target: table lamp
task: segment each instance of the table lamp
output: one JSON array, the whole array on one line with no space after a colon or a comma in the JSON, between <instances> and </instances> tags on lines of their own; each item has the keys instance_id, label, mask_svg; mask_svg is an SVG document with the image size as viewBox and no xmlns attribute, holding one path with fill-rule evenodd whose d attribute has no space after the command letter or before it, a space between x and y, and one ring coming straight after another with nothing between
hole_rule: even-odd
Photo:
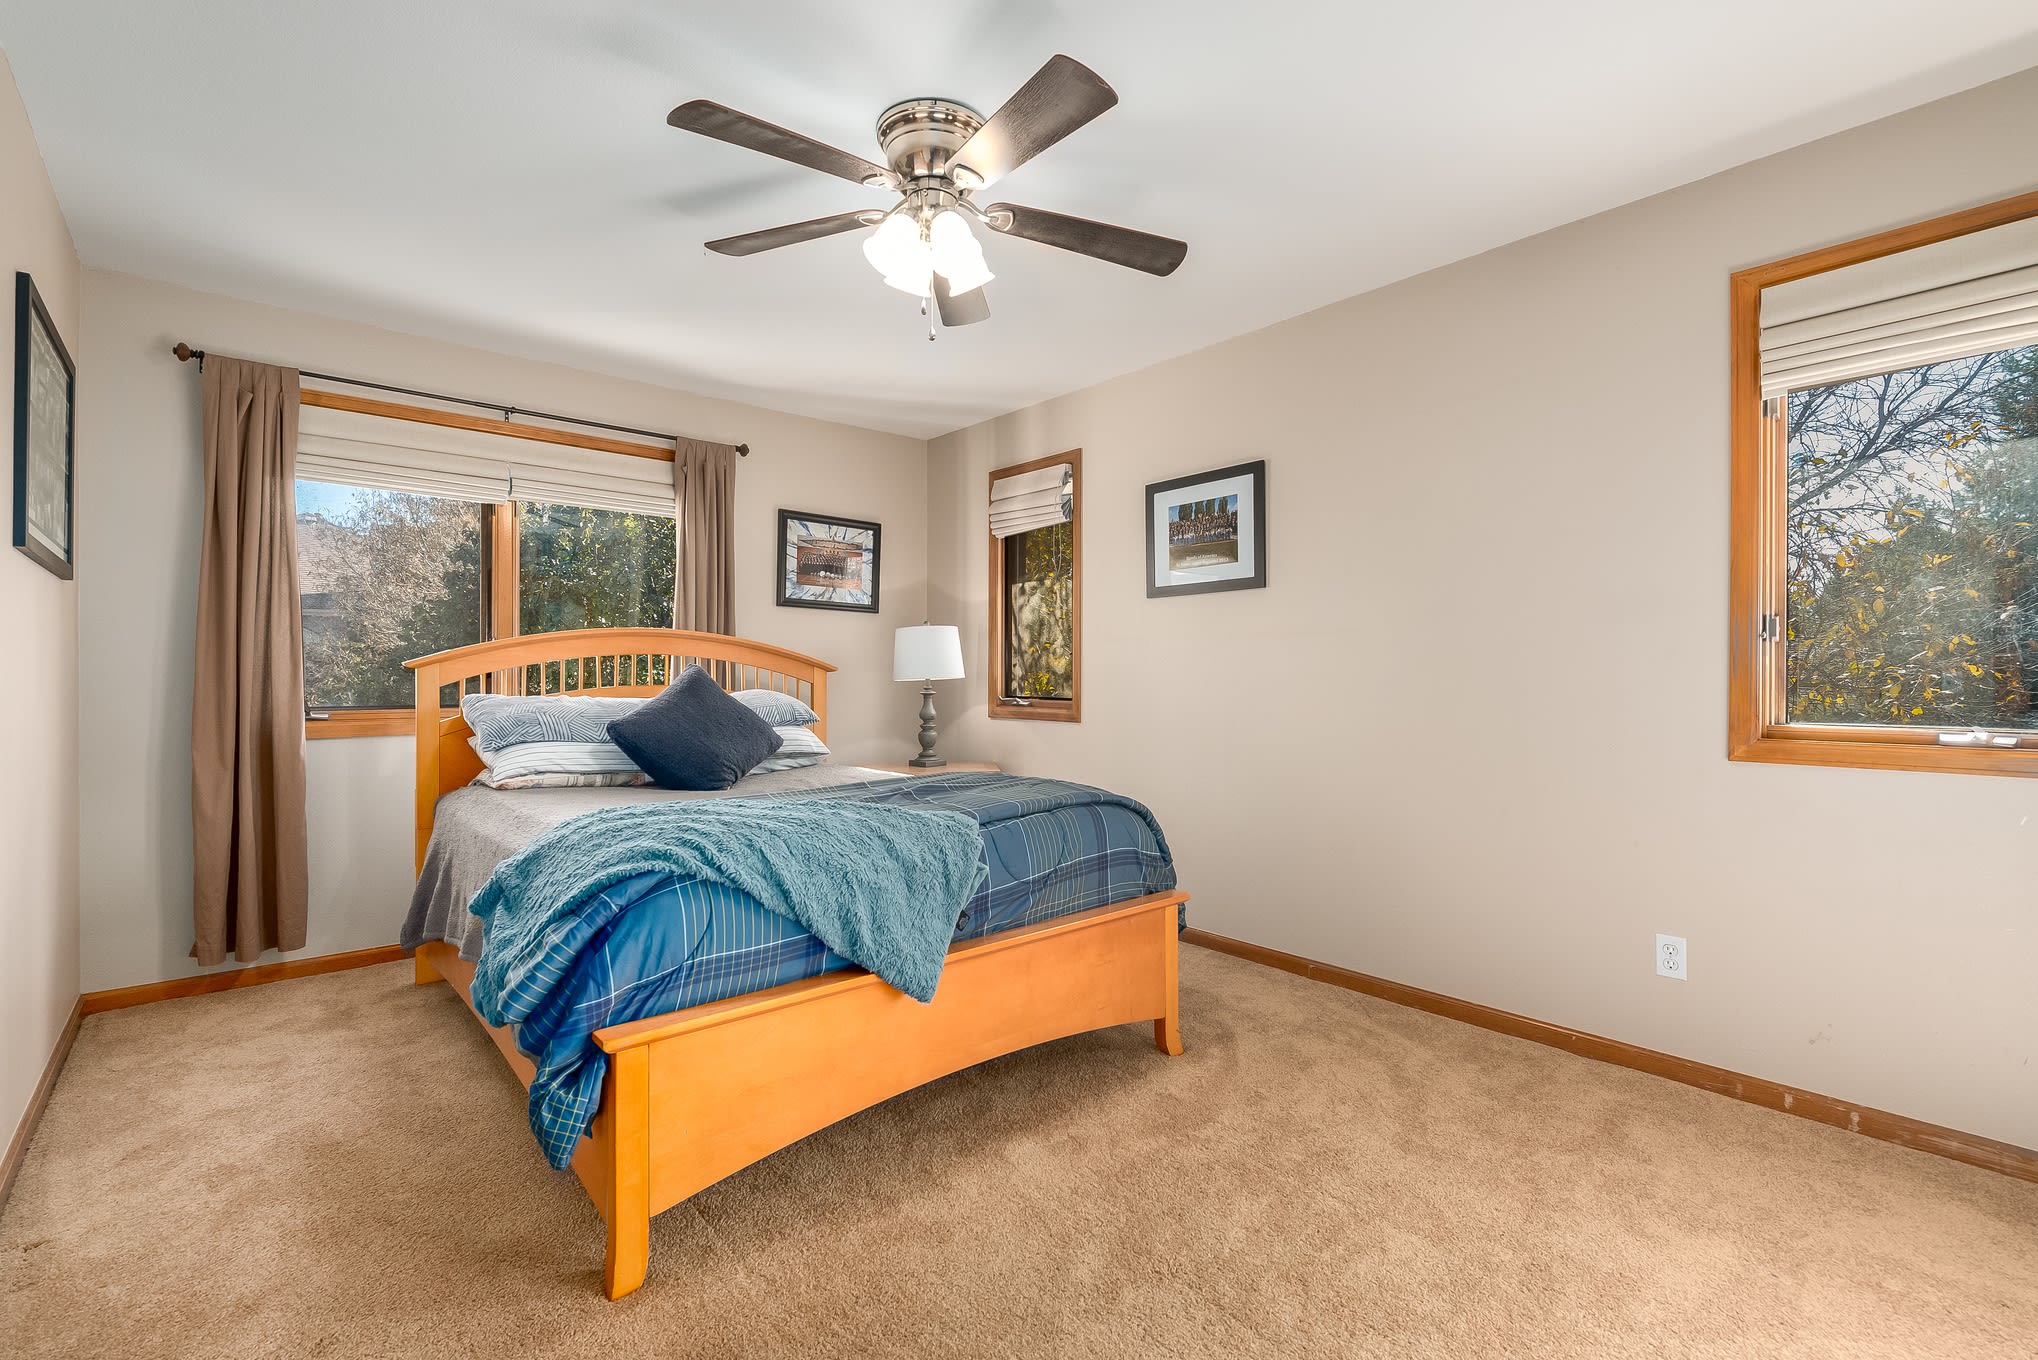
<instances>
[{"instance_id":1,"label":"table lamp","mask_svg":"<svg viewBox=\"0 0 2038 1360\"><path fill-rule=\"evenodd\" d=\"M921 751L910 763L914 767L938 767L947 762L935 753L936 735L933 680L963 678L964 672L958 627L953 626L924 624L900 628L895 632L894 677L896 682L918 681L923 684L918 739Z\"/></svg>"}]
</instances>

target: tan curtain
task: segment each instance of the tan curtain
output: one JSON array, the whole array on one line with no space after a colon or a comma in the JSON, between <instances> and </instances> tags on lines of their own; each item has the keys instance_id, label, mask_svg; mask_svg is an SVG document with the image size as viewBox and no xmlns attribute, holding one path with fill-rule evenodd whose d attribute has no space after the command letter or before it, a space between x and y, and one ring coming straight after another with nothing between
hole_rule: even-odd
<instances>
[{"instance_id":1,"label":"tan curtain","mask_svg":"<svg viewBox=\"0 0 2038 1360\"><path fill-rule=\"evenodd\" d=\"M203 360L202 392L205 487L193 710L194 957L202 964L254 959L268 949L295 950L305 945L307 888L303 682L294 528L294 472L298 431L299 383L297 371L212 355Z\"/></svg>"},{"instance_id":2,"label":"tan curtain","mask_svg":"<svg viewBox=\"0 0 2038 1360\"><path fill-rule=\"evenodd\" d=\"M737 452L734 446L681 438L677 443L674 469L676 502L677 563L674 627L681 629L729 634L734 628L734 480Z\"/></svg>"}]
</instances>

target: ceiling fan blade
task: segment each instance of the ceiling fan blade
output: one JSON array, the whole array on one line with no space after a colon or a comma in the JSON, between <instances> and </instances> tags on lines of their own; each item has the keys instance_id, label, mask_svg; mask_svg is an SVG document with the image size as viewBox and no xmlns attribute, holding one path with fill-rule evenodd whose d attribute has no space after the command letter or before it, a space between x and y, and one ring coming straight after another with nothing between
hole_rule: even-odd
<instances>
[{"instance_id":1,"label":"ceiling fan blade","mask_svg":"<svg viewBox=\"0 0 2038 1360\"><path fill-rule=\"evenodd\" d=\"M1041 243L1163 277L1172 273L1184 260L1188 247L1185 242L1117 226L1018 205L1000 203L983 210L987 225L1003 234Z\"/></svg>"},{"instance_id":2,"label":"ceiling fan blade","mask_svg":"<svg viewBox=\"0 0 2038 1360\"><path fill-rule=\"evenodd\" d=\"M885 216L881 210L863 210L814 219L707 242L705 248L725 255L744 256L837 234L873 224Z\"/></svg>"},{"instance_id":3,"label":"ceiling fan blade","mask_svg":"<svg viewBox=\"0 0 2038 1360\"><path fill-rule=\"evenodd\" d=\"M1064 55L1055 55L987 120L957 152L948 165L965 167L977 182L969 188L986 187L1117 104L1117 93L1088 67Z\"/></svg>"},{"instance_id":4,"label":"ceiling fan blade","mask_svg":"<svg viewBox=\"0 0 2038 1360\"><path fill-rule=\"evenodd\" d=\"M861 184L895 188L898 180L891 170L712 101L695 99L672 110L667 121L671 126L759 152Z\"/></svg>"},{"instance_id":5,"label":"ceiling fan blade","mask_svg":"<svg viewBox=\"0 0 2038 1360\"><path fill-rule=\"evenodd\" d=\"M981 286L960 295L951 295L945 278L936 273L931 282L942 326L955 327L977 323L988 319L990 314L985 288Z\"/></svg>"}]
</instances>

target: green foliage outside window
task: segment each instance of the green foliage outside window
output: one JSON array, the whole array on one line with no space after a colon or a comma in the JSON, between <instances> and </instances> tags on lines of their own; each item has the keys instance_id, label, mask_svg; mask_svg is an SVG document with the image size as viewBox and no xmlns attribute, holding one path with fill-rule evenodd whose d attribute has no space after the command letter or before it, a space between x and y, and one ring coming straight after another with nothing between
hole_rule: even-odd
<instances>
[{"instance_id":1,"label":"green foliage outside window","mask_svg":"<svg viewBox=\"0 0 2038 1360\"><path fill-rule=\"evenodd\" d=\"M2038 729L2038 388L2038 346L1953 361L1789 394L1786 714L1794 722Z\"/></svg>"},{"instance_id":2,"label":"green foliage outside window","mask_svg":"<svg viewBox=\"0 0 2038 1360\"><path fill-rule=\"evenodd\" d=\"M1016 697L1066 699L1073 698L1073 603L1074 525L1066 521L1004 538L1007 630L1006 691Z\"/></svg>"}]
</instances>

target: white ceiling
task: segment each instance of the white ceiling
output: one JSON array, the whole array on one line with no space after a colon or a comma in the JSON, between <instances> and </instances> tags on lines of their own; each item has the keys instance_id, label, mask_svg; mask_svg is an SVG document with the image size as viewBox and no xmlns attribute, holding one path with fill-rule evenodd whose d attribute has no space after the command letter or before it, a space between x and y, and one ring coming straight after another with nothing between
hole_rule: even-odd
<instances>
[{"instance_id":1,"label":"white ceiling","mask_svg":"<svg viewBox=\"0 0 2038 1360\"><path fill-rule=\"evenodd\" d=\"M1119 374L1791 145L2038 64L2038 5L2022 0L1719 0L1676 6L1605 0L1247 3L994 0L681 4L638 0L356 0L344 5L242 0L0 0L0 35L83 259L97 266L920 437L939 433ZM1153 278L1013 239L990 238L992 320L927 343L912 300L882 286L850 234L741 260L703 252L702 240L888 201L887 195L667 128L663 115L686 98L709 97L875 160L874 116L891 101L927 93L962 99L988 114L1053 52L1084 60L1117 89L1121 105L1001 182L995 197L1183 237L1192 248L1173 278Z\"/></svg>"}]
</instances>

